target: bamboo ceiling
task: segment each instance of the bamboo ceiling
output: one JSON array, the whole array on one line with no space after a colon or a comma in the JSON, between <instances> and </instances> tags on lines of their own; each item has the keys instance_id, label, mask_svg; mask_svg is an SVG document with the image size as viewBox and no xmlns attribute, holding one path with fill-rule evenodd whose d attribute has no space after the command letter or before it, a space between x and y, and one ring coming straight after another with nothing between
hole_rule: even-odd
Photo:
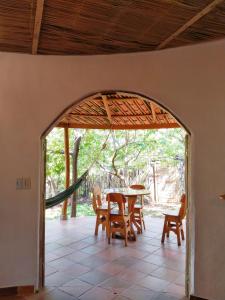
<instances>
[{"instance_id":1,"label":"bamboo ceiling","mask_svg":"<svg viewBox=\"0 0 225 300\"><path fill-rule=\"evenodd\" d=\"M71 108L63 117L57 125L58 127L81 128L104 129L149 129L172 128L180 127L180 126L170 113L167 112L163 109L153 102L138 95L134 94L117 92L118 93L113 92L111 93L107 93L97 94L88 98Z\"/></svg>"},{"instance_id":2,"label":"bamboo ceiling","mask_svg":"<svg viewBox=\"0 0 225 300\"><path fill-rule=\"evenodd\" d=\"M149 0L0 0L0 51L6 51L39 54L58 54L81 55L120 53L152 50L187 45L224 38L225 34L225 1L221 0L159 0L155 1Z\"/></svg>"}]
</instances>

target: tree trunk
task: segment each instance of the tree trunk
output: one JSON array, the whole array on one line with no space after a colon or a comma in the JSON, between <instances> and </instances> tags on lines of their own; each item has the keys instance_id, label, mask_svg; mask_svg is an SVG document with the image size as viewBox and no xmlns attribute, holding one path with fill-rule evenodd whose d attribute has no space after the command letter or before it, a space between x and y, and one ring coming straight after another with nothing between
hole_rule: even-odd
<instances>
[{"instance_id":1,"label":"tree trunk","mask_svg":"<svg viewBox=\"0 0 225 300\"><path fill-rule=\"evenodd\" d=\"M74 183L77 179L78 167L77 161L78 162L79 147L80 145L81 137L80 137L76 139L74 143L73 160L73 181ZM71 212L71 217L76 217L77 209L76 205L77 203L77 191L75 191L73 195L72 201Z\"/></svg>"}]
</instances>

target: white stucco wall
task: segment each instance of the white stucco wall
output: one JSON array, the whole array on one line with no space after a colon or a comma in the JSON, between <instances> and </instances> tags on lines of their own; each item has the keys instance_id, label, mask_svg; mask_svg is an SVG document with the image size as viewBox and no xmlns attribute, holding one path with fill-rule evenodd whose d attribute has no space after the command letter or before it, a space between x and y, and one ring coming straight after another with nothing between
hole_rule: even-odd
<instances>
[{"instance_id":1,"label":"white stucco wall","mask_svg":"<svg viewBox=\"0 0 225 300\"><path fill-rule=\"evenodd\" d=\"M225 40L215 43L150 53L106 56L63 57L23 55L19 54L0 53L0 179L0 287L35 284L37 279L37 258L38 238L40 137L53 120L70 104L88 94L103 90L124 90L138 92L154 98L167 107L188 127L192 135L192 159L191 163L192 177L192 200L196 213L195 268L195 279L194 294L212 300L225 300L225 203L218 199L218 195L225 192L225 49ZM32 178L32 190L16 190L16 178L23 176Z\"/></svg>"}]
</instances>

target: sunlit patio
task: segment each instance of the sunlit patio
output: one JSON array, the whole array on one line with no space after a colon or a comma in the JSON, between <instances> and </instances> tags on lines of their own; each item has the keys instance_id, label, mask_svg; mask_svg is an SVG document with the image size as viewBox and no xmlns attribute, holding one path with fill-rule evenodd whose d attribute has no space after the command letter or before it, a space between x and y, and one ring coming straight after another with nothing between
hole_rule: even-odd
<instances>
[{"instance_id":1,"label":"sunlit patio","mask_svg":"<svg viewBox=\"0 0 225 300\"><path fill-rule=\"evenodd\" d=\"M185 242L178 248L176 237L172 232L169 239L166 240L164 245L161 244L161 236L163 224L163 218L157 218L149 216L145 217L146 225L146 229L142 235L137 235L137 242L129 242L128 247L124 247L124 241L114 238L109 246L104 232L99 230L98 237L94 237L95 217L84 217L74 218L67 221L51 220L46 222L46 274L45 281L46 289L38 295L28 299L57 299L64 300L80 299L84 300L105 299L131 299L135 300L148 299L171 299L185 299L184 283L185 257Z\"/></svg>"}]
</instances>

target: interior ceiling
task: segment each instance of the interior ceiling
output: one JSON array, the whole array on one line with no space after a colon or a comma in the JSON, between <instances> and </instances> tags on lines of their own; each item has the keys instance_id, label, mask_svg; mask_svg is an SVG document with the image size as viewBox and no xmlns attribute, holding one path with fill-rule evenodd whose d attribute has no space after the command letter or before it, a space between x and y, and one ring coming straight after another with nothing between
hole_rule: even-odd
<instances>
[{"instance_id":1,"label":"interior ceiling","mask_svg":"<svg viewBox=\"0 0 225 300\"><path fill-rule=\"evenodd\" d=\"M137 129L149 129L172 128L181 127L172 115L152 101L139 95L123 92L108 92L106 93L99 93L89 97L68 110L56 126L60 127L77 128L109 129L118 129L122 130Z\"/></svg>"},{"instance_id":2,"label":"interior ceiling","mask_svg":"<svg viewBox=\"0 0 225 300\"><path fill-rule=\"evenodd\" d=\"M221 0L135 0L0 0L0 51L20 52L38 54L81 55L121 53L144 51L175 47L224 38L225 34L225 1Z\"/></svg>"}]
</instances>

